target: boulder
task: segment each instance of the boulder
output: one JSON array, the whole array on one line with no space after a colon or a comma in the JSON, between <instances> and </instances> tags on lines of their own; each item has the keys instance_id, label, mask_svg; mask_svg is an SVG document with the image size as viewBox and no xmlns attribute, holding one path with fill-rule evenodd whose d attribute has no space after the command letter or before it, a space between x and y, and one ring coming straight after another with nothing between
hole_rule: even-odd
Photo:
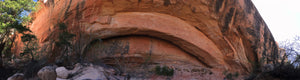
<instances>
[{"instance_id":1,"label":"boulder","mask_svg":"<svg viewBox=\"0 0 300 80\"><path fill-rule=\"evenodd\" d=\"M24 80L24 74L22 73L15 73L15 74L7 79L8 80Z\"/></svg>"},{"instance_id":2,"label":"boulder","mask_svg":"<svg viewBox=\"0 0 300 80\"><path fill-rule=\"evenodd\" d=\"M57 67L59 68L55 68L57 69L55 70L58 78L67 79L69 74L70 74L70 71L68 70L64 67Z\"/></svg>"},{"instance_id":3,"label":"boulder","mask_svg":"<svg viewBox=\"0 0 300 80\"><path fill-rule=\"evenodd\" d=\"M111 75L114 73L109 73L113 71L106 71L103 67L91 64L86 64L82 65L78 63L77 63L74 68L73 70L67 70L63 67L58 67L56 70L58 74L57 75L57 79L60 80L68 79L77 80L105 80L109 78L114 78L109 75ZM68 76L66 78L66 75L70 75ZM107 70L111 70L112 69L107 69Z\"/></svg>"},{"instance_id":4,"label":"boulder","mask_svg":"<svg viewBox=\"0 0 300 80\"><path fill-rule=\"evenodd\" d=\"M57 74L56 76L56 71L55 71L57 66L47 66L43 67L43 68L39 70L37 74L40 79L43 80L56 80Z\"/></svg>"}]
</instances>

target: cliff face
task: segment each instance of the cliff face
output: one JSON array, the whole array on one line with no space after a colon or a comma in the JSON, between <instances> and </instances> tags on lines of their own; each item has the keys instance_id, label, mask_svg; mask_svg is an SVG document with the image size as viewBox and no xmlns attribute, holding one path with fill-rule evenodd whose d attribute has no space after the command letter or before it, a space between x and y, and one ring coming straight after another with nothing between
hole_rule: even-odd
<instances>
[{"instance_id":1,"label":"cliff face","mask_svg":"<svg viewBox=\"0 0 300 80\"><path fill-rule=\"evenodd\" d=\"M46 3L42 4L42 8L34 14L35 19L30 28L38 38L42 47L49 45L52 40L56 40L55 36L58 30L57 23L65 23L68 27L68 31L77 35L73 43L81 45L78 52L82 53L86 60L92 62L101 61L106 64L111 65L117 65L115 59L124 56L128 64L122 66L127 66L129 71L137 70L138 65L148 62L149 66L164 65L171 67L175 69L175 75L174 79L184 78L199 79L204 79L204 76L208 79L212 79L211 77L219 79L223 79L224 75L221 73L225 71L236 72L245 75L252 71L254 63L272 63L269 61L276 58L268 56L277 56L278 51L277 46L272 35L267 26L250 0L48 0ZM79 44L78 40L84 42ZM45 53L54 55L56 53ZM97 40L102 38L102 42Z\"/></svg>"}]
</instances>

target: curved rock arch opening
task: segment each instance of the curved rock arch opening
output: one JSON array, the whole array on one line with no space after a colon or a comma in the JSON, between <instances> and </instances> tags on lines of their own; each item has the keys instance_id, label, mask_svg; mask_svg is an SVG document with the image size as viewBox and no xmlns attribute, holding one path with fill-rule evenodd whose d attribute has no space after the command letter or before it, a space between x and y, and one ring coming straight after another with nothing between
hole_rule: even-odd
<instances>
[{"instance_id":1,"label":"curved rock arch opening","mask_svg":"<svg viewBox=\"0 0 300 80\"><path fill-rule=\"evenodd\" d=\"M206 67L213 68L223 68L225 67L220 65L224 64L223 60L223 56L220 51L213 42L208 39L203 33L187 23L180 19L169 15L157 13L132 12L129 12L125 13L119 13L113 16L108 16L112 18L106 19L108 24L102 24L104 23L100 21L106 18L101 17L93 22L91 26L87 27L86 32L96 37L97 38L105 39L122 36L139 35L143 35L157 38L165 40L177 46L189 54L197 58L201 63L205 64Z\"/></svg>"},{"instance_id":2,"label":"curved rock arch opening","mask_svg":"<svg viewBox=\"0 0 300 80\"><path fill-rule=\"evenodd\" d=\"M171 56L172 55L177 57L178 58L173 60L176 60L185 61L183 60L190 61L185 63L191 63L195 65L199 65L207 67L212 68L211 66L205 63L200 60L195 56L182 49L178 46L169 41L160 38L144 35L126 35L124 36L119 36L102 39L95 39L90 42L85 48L83 52L85 55L83 56L89 55L91 56L87 58L94 57L96 56L92 56L90 55L96 54L97 56L102 54L108 54L104 56L100 56L101 58L105 57L105 56L109 58L113 57L114 54L118 53L122 55L125 54L125 55L130 54L136 54L136 53L145 55L145 56L140 58L146 58L142 60L146 60L147 56L151 58L153 56L157 56L161 54L163 55L167 55ZM89 51L94 49L98 50L96 52L91 51ZM121 57L119 54L117 57ZM160 58L165 58L161 56L160 56ZM133 56L128 56L131 57L135 57Z\"/></svg>"}]
</instances>

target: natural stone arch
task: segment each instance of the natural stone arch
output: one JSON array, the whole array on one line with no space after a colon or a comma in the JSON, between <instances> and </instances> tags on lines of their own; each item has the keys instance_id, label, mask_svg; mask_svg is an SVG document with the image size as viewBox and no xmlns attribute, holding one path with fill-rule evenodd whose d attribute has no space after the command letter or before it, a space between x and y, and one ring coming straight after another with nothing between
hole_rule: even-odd
<instances>
[{"instance_id":1,"label":"natural stone arch","mask_svg":"<svg viewBox=\"0 0 300 80\"><path fill-rule=\"evenodd\" d=\"M88 27L86 27L86 32L93 36L103 39L120 36L129 35L144 35L148 36L155 37L169 41L174 44L178 46L187 52L191 55L196 57L197 59L208 67L212 67L223 68L225 64L223 60L223 55L214 43L210 40L200 31L195 28L184 21L180 19L169 15L157 13L134 12L127 12L125 13L119 13L113 16L108 16L100 17L94 21L91 21L92 25Z\"/></svg>"}]
</instances>

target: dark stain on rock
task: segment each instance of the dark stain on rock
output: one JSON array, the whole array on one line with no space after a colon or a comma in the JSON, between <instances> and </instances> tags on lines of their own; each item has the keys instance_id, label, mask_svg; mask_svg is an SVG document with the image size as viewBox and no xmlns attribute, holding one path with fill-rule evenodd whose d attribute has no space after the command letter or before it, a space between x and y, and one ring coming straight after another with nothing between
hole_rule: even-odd
<instances>
[{"instance_id":1,"label":"dark stain on rock","mask_svg":"<svg viewBox=\"0 0 300 80\"><path fill-rule=\"evenodd\" d=\"M251 45L251 47L254 51L254 53L257 53L257 49L258 49L257 45Z\"/></svg>"},{"instance_id":2,"label":"dark stain on rock","mask_svg":"<svg viewBox=\"0 0 300 80\"><path fill-rule=\"evenodd\" d=\"M192 8L192 12L195 13L196 13L196 8L194 7L190 7Z\"/></svg>"},{"instance_id":3,"label":"dark stain on rock","mask_svg":"<svg viewBox=\"0 0 300 80\"><path fill-rule=\"evenodd\" d=\"M262 23L263 23L263 20L258 12L255 12L254 15L255 22L254 20L255 24L254 22L254 27L255 27L257 31L259 31Z\"/></svg>"},{"instance_id":4,"label":"dark stain on rock","mask_svg":"<svg viewBox=\"0 0 300 80\"><path fill-rule=\"evenodd\" d=\"M251 1L252 0L244 0L246 8L247 9L243 9L248 13L251 13L252 9L254 9L254 7Z\"/></svg>"},{"instance_id":5,"label":"dark stain on rock","mask_svg":"<svg viewBox=\"0 0 300 80\"><path fill-rule=\"evenodd\" d=\"M263 20L259 13L257 12L255 12L254 15L254 20L255 18L254 22L254 26L256 33L255 31L256 35L255 37L258 38L262 35L260 35L260 30L262 26L263 22Z\"/></svg>"},{"instance_id":6,"label":"dark stain on rock","mask_svg":"<svg viewBox=\"0 0 300 80\"><path fill-rule=\"evenodd\" d=\"M113 41L111 46L109 47L107 48L109 49L104 49L104 53L105 53L112 56L113 55L118 54L116 53L121 53L121 55L124 55L127 51L126 47L127 49L127 47L124 46L122 42L118 41Z\"/></svg>"},{"instance_id":7,"label":"dark stain on rock","mask_svg":"<svg viewBox=\"0 0 300 80\"><path fill-rule=\"evenodd\" d=\"M171 0L164 0L164 6L167 6L171 4L170 1Z\"/></svg>"},{"instance_id":8,"label":"dark stain on rock","mask_svg":"<svg viewBox=\"0 0 300 80\"><path fill-rule=\"evenodd\" d=\"M238 26L237 29L238 33L243 35L243 34L241 30L241 26Z\"/></svg>"},{"instance_id":9,"label":"dark stain on rock","mask_svg":"<svg viewBox=\"0 0 300 80\"><path fill-rule=\"evenodd\" d=\"M272 57L267 55L268 53L267 52L267 48L264 48L262 55L261 53L262 56L261 61L264 63L265 62L269 63L270 60L267 59L271 59L268 57ZM267 58L266 62L264 59L266 59ZM265 44L264 47L266 47Z\"/></svg>"},{"instance_id":10,"label":"dark stain on rock","mask_svg":"<svg viewBox=\"0 0 300 80\"><path fill-rule=\"evenodd\" d=\"M242 19L238 17L236 17L240 15L240 14L237 9L234 15L234 19L232 24L237 24L235 23L241 20Z\"/></svg>"},{"instance_id":11,"label":"dark stain on rock","mask_svg":"<svg viewBox=\"0 0 300 80\"><path fill-rule=\"evenodd\" d=\"M81 12L79 6L81 5L77 4L76 7L76 14L75 19L78 20L81 18Z\"/></svg>"},{"instance_id":12,"label":"dark stain on rock","mask_svg":"<svg viewBox=\"0 0 300 80\"><path fill-rule=\"evenodd\" d=\"M122 52L121 55L122 57L123 55L124 54L128 54L129 52L129 48L130 48L128 40L125 45L122 46L124 47Z\"/></svg>"},{"instance_id":13,"label":"dark stain on rock","mask_svg":"<svg viewBox=\"0 0 300 80\"><path fill-rule=\"evenodd\" d=\"M81 3L81 8L83 9L85 5L86 0L83 0Z\"/></svg>"},{"instance_id":14,"label":"dark stain on rock","mask_svg":"<svg viewBox=\"0 0 300 80\"><path fill-rule=\"evenodd\" d=\"M266 45L270 45L269 36L267 32L266 27L264 29L264 33L263 38L264 36L264 43L266 44L263 44L263 49L264 47L263 51L262 56L267 56L267 49L268 49Z\"/></svg>"},{"instance_id":15,"label":"dark stain on rock","mask_svg":"<svg viewBox=\"0 0 300 80\"><path fill-rule=\"evenodd\" d=\"M267 43L263 45L265 45L265 49L266 47L266 45L271 45L270 36L272 36L267 33L268 32L266 26L264 29L264 36L263 34L264 39L264 43Z\"/></svg>"},{"instance_id":16,"label":"dark stain on rock","mask_svg":"<svg viewBox=\"0 0 300 80\"><path fill-rule=\"evenodd\" d=\"M231 23L234 12L235 8L230 8L229 13L226 14L225 19L225 24L222 30L222 33L226 32L229 28L229 24Z\"/></svg>"},{"instance_id":17,"label":"dark stain on rock","mask_svg":"<svg viewBox=\"0 0 300 80\"><path fill-rule=\"evenodd\" d=\"M272 41L273 45L273 49L271 54L273 54L274 60L277 60L278 57L276 56L280 56L278 54L278 48L275 42L276 41ZM271 39L273 39L272 37Z\"/></svg>"},{"instance_id":18,"label":"dark stain on rock","mask_svg":"<svg viewBox=\"0 0 300 80\"><path fill-rule=\"evenodd\" d=\"M70 14L70 13L67 12L69 11L72 1L73 0L70 0L68 5L65 11L64 16L64 20L66 20Z\"/></svg>"},{"instance_id":19,"label":"dark stain on rock","mask_svg":"<svg viewBox=\"0 0 300 80\"><path fill-rule=\"evenodd\" d=\"M266 57L264 56L266 56L266 52L268 51L264 50L262 54L262 56Z\"/></svg>"},{"instance_id":20,"label":"dark stain on rock","mask_svg":"<svg viewBox=\"0 0 300 80\"><path fill-rule=\"evenodd\" d=\"M219 12L220 7L221 8L224 1L225 0L216 0L215 4L215 8L216 12Z\"/></svg>"},{"instance_id":21,"label":"dark stain on rock","mask_svg":"<svg viewBox=\"0 0 300 80\"><path fill-rule=\"evenodd\" d=\"M48 0L48 4L50 4L53 8L55 5L54 0Z\"/></svg>"},{"instance_id":22,"label":"dark stain on rock","mask_svg":"<svg viewBox=\"0 0 300 80\"><path fill-rule=\"evenodd\" d=\"M149 56L151 56L153 51L153 42L154 41L150 40L151 43L149 51Z\"/></svg>"},{"instance_id":23,"label":"dark stain on rock","mask_svg":"<svg viewBox=\"0 0 300 80\"><path fill-rule=\"evenodd\" d=\"M107 1L112 3L113 4L114 4L114 0L107 0Z\"/></svg>"},{"instance_id":24,"label":"dark stain on rock","mask_svg":"<svg viewBox=\"0 0 300 80\"><path fill-rule=\"evenodd\" d=\"M80 20L80 19L82 16L82 9L83 9L85 4L85 0L81 1L83 2L77 4L76 7L76 14L75 18L76 20Z\"/></svg>"},{"instance_id":25,"label":"dark stain on rock","mask_svg":"<svg viewBox=\"0 0 300 80\"><path fill-rule=\"evenodd\" d=\"M255 31L254 30L250 28L246 28L247 32L252 36L255 37L256 35Z\"/></svg>"}]
</instances>

